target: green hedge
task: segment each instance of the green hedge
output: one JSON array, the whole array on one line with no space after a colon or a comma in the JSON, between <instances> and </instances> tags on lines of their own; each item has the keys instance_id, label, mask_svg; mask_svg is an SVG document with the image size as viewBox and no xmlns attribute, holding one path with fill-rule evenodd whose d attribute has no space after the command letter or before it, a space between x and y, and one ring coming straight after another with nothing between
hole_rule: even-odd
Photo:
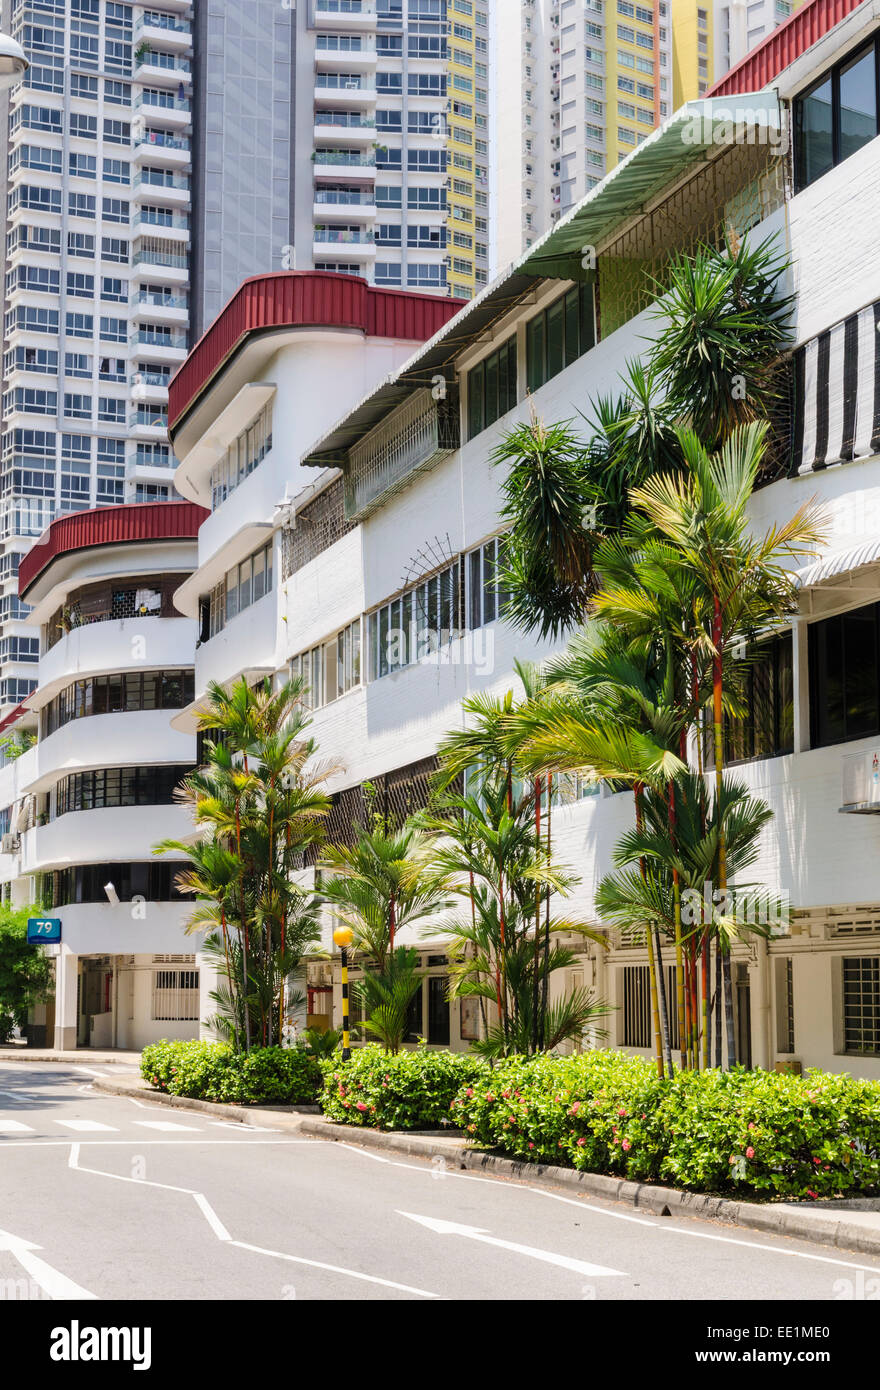
<instances>
[{"instance_id":1,"label":"green hedge","mask_svg":"<svg viewBox=\"0 0 880 1390\"><path fill-rule=\"evenodd\" d=\"M568 1058L545 1057L501 1062L481 1085L466 1083L452 1103L450 1116L475 1142L525 1160L567 1166L639 1180L666 1182L696 1191L804 1199L880 1191L880 1083L813 1071L802 1077L759 1071L677 1073L672 1081L660 1082L653 1062L620 1053L599 1051Z\"/></svg>"},{"instance_id":2,"label":"green hedge","mask_svg":"<svg viewBox=\"0 0 880 1390\"><path fill-rule=\"evenodd\" d=\"M143 1049L140 1074L148 1081L165 1093L213 1101L248 1104L264 1103L291 1104L314 1103L323 1080L319 1062L301 1050L270 1047L237 1056L226 1044L195 1041L162 1041Z\"/></svg>"},{"instance_id":3,"label":"green hedge","mask_svg":"<svg viewBox=\"0 0 880 1390\"><path fill-rule=\"evenodd\" d=\"M422 1049L391 1056L373 1045L355 1049L350 1062L342 1063L338 1057L323 1063L325 1079L321 1102L326 1117L346 1124L397 1130L438 1129L451 1123L451 1105L457 1093L487 1072L486 1064L472 1055Z\"/></svg>"}]
</instances>

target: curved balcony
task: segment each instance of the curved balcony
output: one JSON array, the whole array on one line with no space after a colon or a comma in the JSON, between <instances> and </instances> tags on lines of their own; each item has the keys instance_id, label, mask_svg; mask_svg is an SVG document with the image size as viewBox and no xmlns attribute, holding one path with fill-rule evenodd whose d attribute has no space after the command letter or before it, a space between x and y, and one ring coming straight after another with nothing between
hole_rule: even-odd
<instances>
[{"instance_id":1,"label":"curved balcony","mask_svg":"<svg viewBox=\"0 0 880 1390\"><path fill-rule=\"evenodd\" d=\"M45 703L60 689L71 681L95 675L141 669L147 662L151 667L169 670L184 669L192 665L192 655L196 637L196 626L192 619L180 617L135 617L94 622L65 633L40 659L40 703Z\"/></svg>"},{"instance_id":2,"label":"curved balcony","mask_svg":"<svg viewBox=\"0 0 880 1390\"><path fill-rule=\"evenodd\" d=\"M164 838L184 838L193 834L193 822L188 808L177 805L112 807L68 813L25 832L21 838L21 874L26 875L45 872L75 864L103 863L116 860L137 862L149 858L155 845Z\"/></svg>"},{"instance_id":3,"label":"curved balcony","mask_svg":"<svg viewBox=\"0 0 880 1390\"><path fill-rule=\"evenodd\" d=\"M54 914L62 917L65 949L75 954L132 955L145 954L188 954L199 948L200 936L188 936L183 929L192 912L192 904L184 902L149 902L141 915L134 917L130 903L125 902L115 905L107 904L71 904L54 909Z\"/></svg>"},{"instance_id":4,"label":"curved balcony","mask_svg":"<svg viewBox=\"0 0 880 1390\"><path fill-rule=\"evenodd\" d=\"M74 720L43 739L37 747L33 779L24 790L30 793L46 791L70 773L112 766L127 766L131 764L133 749L149 750L150 762L180 763L195 762L195 743L193 737L173 729L169 722L177 712L173 710L152 710L98 715Z\"/></svg>"}]
</instances>

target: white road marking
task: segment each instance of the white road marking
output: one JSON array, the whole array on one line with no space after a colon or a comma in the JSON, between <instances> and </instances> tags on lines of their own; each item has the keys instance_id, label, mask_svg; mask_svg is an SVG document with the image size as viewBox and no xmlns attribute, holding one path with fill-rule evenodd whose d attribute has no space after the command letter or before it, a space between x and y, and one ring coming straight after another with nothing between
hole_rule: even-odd
<instances>
[{"instance_id":1,"label":"white road marking","mask_svg":"<svg viewBox=\"0 0 880 1390\"><path fill-rule=\"evenodd\" d=\"M214 1139L207 1137L196 1139L147 1139L141 1138L114 1140L97 1139L83 1141L90 1147L131 1147L180 1146L233 1146L304 1145L310 1143L332 1143L333 1141L313 1140L273 1139L264 1140L255 1138L238 1140ZM31 1141L8 1140L3 1144L4 1150L11 1148L22 1148L69 1147L70 1140L52 1140L46 1139Z\"/></svg>"},{"instance_id":2,"label":"white road marking","mask_svg":"<svg viewBox=\"0 0 880 1390\"><path fill-rule=\"evenodd\" d=\"M56 1122L64 1127L77 1132L119 1132L117 1127L90 1120L66 1120L60 1119Z\"/></svg>"},{"instance_id":3,"label":"white road marking","mask_svg":"<svg viewBox=\"0 0 880 1390\"><path fill-rule=\"evenodd\" d=\"M79 1161L80 1144L71 1144L68 1167L76 1171L137 1185L163 1189L192 1196L219 1240L238 1247L295 1263L323 1269L353 1278L429 1298L437 1298L436 1294L359 1272L280 1252L268 1250L238 1241L234 1241L204 1195L190 1189L113 1174L80 1166ZM235 1141L213 1141L223 1143Z\"/></svg>"},{"instance_id":4,"label":"white road marking","mask_svg":"<svg viewBox=\"0 0 880 1390\"><path fill-rule=\"evenodd\" d=\"M711 1233L677 1227L673 1227L668 1230L670 1234L679 1234L741 1246L764 1252L774 1253L856 1269L868 1269L872 1267L855 1264L850 1262L816 1254L767 1245L754 1241L722 1236ZM797 1239L782 1233L781 1238L788 1239ZM873 1267L872 1272L880 1273L877 1267Z\"/></svg>"},{"instance_id":5,"label":"white road marking","mask_svg":"<svg viewBox=\"0 0 880 1390\"><path fill-rule=\"evenodd\" d=\"M127 1097L119 1097L125 1099L139 1108L151 1108L149 1105L134 1098L125 1096Z\"/></svg>"},{"instance_id":6,"label":"white road marking","mask_svg":"<svg viewBox=\"0 0 880 1390\"><path fill-rule=\"evenodd\" d=\"M136 1126L164 1132L200 1132L199 1127L166 1121L132 1121Z\"/></svg>"},{"instance_id":7,"label":"white road marking","mask_svg":"<svg viewBox=\"0 0 880 1390\"><path fill-rule=\"evenodd\" d=\"M589 1277L626 1277L624 1272L580 1260L552 1252L493 1237L483 1229L444 1220L398 1211L397 1213L441 1235L455 1235L503 1249Z\"/></svg>"},{"instance_id":8,"label":"white road marking","mask_svg":"<svg viewBox=\"0 0 880 1390\"><path fill-rule=\"evenodd\" d=\"M287 1261L344 1275L355 1279L433 1299L441 1298L438 1294L370 1275L354 1270L267 1249L239 1241L232 1241L231 1244L240 1248Z\"/></svg>"},{"instance_id":9,"label":"white road marking","mask_svg":"<svg viewBox=\"0 0 880 1390\"><path fill-rule=\"evenodd\" d=\"M222 1241L230 1241L232 1237L202 1193L192 1193L194 1199L217 1237Z\"/></svg>"},{"instance_id":10,"label":"white road marking","mask_svg":"<svg viewBox=\"0 0 880 1390\"><path fill-rule=\"evenodd\" d=\"M83 1072L96 1077L103 1078L110 1073L81 1065L79 1065L78 1069Z\"/></svg>"},{"instance_id":11,"label":"white road marking","mask_svg":"<svg viewBox=\"0 0 880 1390\"><path fill-rule=\"evenodd\" d=\"M12 1120L8 1120L0 1118L0 1133L13 1132L34 1132L32 1127L22 1123Z\"/></svg>"},{"instance_id":12,"label":"white road marking","mask_svg":"<svg viewBox=\"0 0 880 1390\"><path fill-rule=\"evenodd\" d=\"M0 1250L7 1250L52 1300L67 1299L94 1300L96 1296L53 1268L33 1253L42 1247L0 1230Z\"/></svg>"}]
</instances>

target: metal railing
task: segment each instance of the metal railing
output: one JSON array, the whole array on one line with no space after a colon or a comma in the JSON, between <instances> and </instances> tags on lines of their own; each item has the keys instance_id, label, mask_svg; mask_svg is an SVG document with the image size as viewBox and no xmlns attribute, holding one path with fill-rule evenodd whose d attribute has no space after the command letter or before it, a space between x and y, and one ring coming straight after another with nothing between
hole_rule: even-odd
<instances>
[{"instance_id":1,"label":"metal railing","mask_svg":"<svg viewBox=\"0 0 880 1390\"><path fill-rule=\"evenodd\" d=\"M326 204L342 206L366 206L375 204L375 195L357 190L331 190L318 188L315 193L314 198L315 204Z\"/></svg>"},{"instance_id":2,"label":"metal railing","mask_svg":"<svg viewBox=\"0 0 880 1390\"><path fill-rule=\"evenodd\" d=\"M373 245L374 237L372 230L366 229L354 231L350 229L338 228L316 227L314 231L314 242L319 243L355 245Z\"/></svg>"},{"instance_id":3,"label":"metal railing","mask_svg":"<svg viewBox=\"0 0 880 1390\"><path fill-rule=\"evenodd\" d=\"M342 167L376 167L376 156L374 151L362 152L338 150L317 150L314 155L314 163L320 165L330 165Z\"/></svg>"}]
</instances>

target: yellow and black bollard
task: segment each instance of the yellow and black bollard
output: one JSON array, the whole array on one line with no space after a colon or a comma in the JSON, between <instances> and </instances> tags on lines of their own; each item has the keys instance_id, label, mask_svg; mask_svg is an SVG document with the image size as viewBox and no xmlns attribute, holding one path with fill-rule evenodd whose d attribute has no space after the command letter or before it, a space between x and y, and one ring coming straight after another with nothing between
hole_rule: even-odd
<instances>
[{"instance_id":1,"label":"yellow and black bollard","mask_svg":"<svg viewBox=\"0 0 880 1390\"><path fill-rule=\"evenodd\" d=\"M342 1040L342 1062L348 1061L351 1055L350 1046L350 1016L347 948L351 945L353 934L350 928L340 927L334 931L334 941L341 951L342 1012L343 1035Z\"/></svg>"}]
</instances>

